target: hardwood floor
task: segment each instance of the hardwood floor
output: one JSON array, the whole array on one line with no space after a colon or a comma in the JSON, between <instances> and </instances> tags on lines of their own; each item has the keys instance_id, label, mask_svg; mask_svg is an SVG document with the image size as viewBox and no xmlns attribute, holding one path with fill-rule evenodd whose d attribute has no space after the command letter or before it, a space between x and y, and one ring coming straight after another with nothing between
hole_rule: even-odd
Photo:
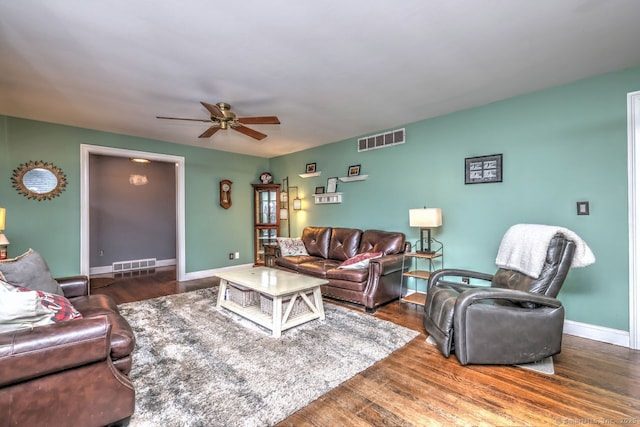
<instances>
[{"instance_id":1,"label":"hardwood floor","mask_svg":"<svg viewBox=\"0 0 640 427\"><path fill-rule=\"evenodd\" d=\"M374 315L420 332L419 336L393 354L345 382L277 425L282 426L407 426L440 425L499 426L585 424L640 424L640 352L617 346L565 335L562 352L554 357L555 375L546 375L510 366L461 366L455 357L445 358L432 346L427 343L422 324L421 310L415 306L394 302L378 310ZM113 284L91 291L112 296L118 304L188 291L218 284L217 279L211 278L178 283L173 268L160 268L151 274L115 279ZM326 303L337 303L329 299Z\"/></svg>"}]
</instances>

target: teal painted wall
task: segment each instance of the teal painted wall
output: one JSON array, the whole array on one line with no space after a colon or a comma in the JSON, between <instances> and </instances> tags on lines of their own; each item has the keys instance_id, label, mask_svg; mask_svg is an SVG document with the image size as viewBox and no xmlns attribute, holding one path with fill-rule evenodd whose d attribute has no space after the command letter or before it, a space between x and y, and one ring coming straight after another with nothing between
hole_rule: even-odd
<instances>
[{"instance_id":1,"label":"teal painted wall","mask_svg":"<svg viewBox=\"0 0 640 427\"><path fill-rule=\"evenodd\" d=\"M7 237L10 241L9 254L16 257L31 246L44 256L56 276L78 274L80 269L80 144L86 144L160 153L185 157L186 272L202 271L231 265L251 263L253 259L251 222L252 182L258 182L258 175L269 168L269 160L260 158L121 135L10 117L0 116L0 184L0 206L7 208ZM20 195L11 186L11 173L17 166L31 160L45 160L62 169L68 180L67 188L59 197L46 201L37 202ZM222 178L233 181L233 205L228 211L219 206L219 182ZM228 261L228 252L240 251L240 260Z\"/></svg>"},{"instance_id":2,"label":"teal painted wall","mask_svg":"<svg viewBox=\"0 0 640 427\"><path fill-rule=\"evenodd\" d=\"M404 231L412 242L418 239L418 232L408 226L408 209L426 206L443 208L444 225L435 231L435 237L445 243L445 266L495 272L495 255L504 231L514 223L542 223L566 226L585 238L598 259L594 266L572 270L560 296L566 307L569 320L629 331L626 94L640 89L640 67L600 76L472 109L406 125L407 144L357 154L355 138L272 159L264 159L22 119L0 116L0 184L0 206L7 208L7 237L11 240L10 253L13 257L32 246L44 255L56 276L79 273L80 207L80 143L184 156L186 160L186 272L193 272L252 262L251 185L264 170L271 170L278 182L288 175L291 186L298 186L304 209L291 215L292 236L299 235L305 225L329 225ZM69 184L60 198L38 203L19 195L10 185L11 170L28 160L43 160L54 163L67 174ZM504 154L504 183L464 185L464 158L497 153ZM361 164L361 173L370 175L366 181L339 184L338 190L345 194L341 205L314 205L312 195L316 186L326 186L327 177L347 175L347 166ZM218 205L218 181L225 178L233 181L233 207L227 211ZM322 176L303 180L298 176L309 162L316 162ZM589 200L592 215L576 216L576 201ZM240 250L241 260L228 261L227 253Z\"/></svg>"},{"instance_id":3,"label":"teal painted wall","mask_svg":"<svg viewBox=\"0 0 640 427\"><path fill-rule=\"evenodd\" d=\"M509 226L518 223L540 223L567 227L578 233L596 254L596 265L571 271L559 297L566 306L567 319L628 331L629 327L627 172L627 93L640 89L640 67L601 76L432 119L406 125L407 142L403 145L358 153L355 138L272 159L271 167L279 180L288 175L291 186L298 186L304 209L291 215L292 236L298 236L305 225L329 225L403 231L412 242L419 238L418 231L409 227L407 210L424 206L442 207L444 224L433 235L445 244L445 266L495 272L495 257L501 238ZM503 153L503 183L464 185L464 159L468 157ZM361 173L370 175L366 181L338 184L338 191L344 193L342 205L314 205L312 195L316 186L326 186L327 178L347 175L348 166L361 164ZM310 162L316 162L321 177L303 179L298 176ZM576 216L576 201L590 201L591 215Z\"/></svg>"}]
</instances>

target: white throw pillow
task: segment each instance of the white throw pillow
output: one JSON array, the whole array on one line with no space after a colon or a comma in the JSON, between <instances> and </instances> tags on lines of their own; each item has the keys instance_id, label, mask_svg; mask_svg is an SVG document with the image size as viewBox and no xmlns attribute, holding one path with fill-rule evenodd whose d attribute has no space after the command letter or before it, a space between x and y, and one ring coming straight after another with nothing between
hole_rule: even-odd
<instances>
[{"instance_id":1,"label":"white throw pillow","mask_svg":"<svg viewBox=\"0 0 640 427\"><path fill-rule=\"evenodd\" d=\"M4 282L0 281L0 333L55 323L52 319L52 312L41 305L40 297L36 291L22 292L17 292L14 287Z\"/></svg>"},{"instance_id":2,"label":"white throw pillow","mask_svg":"<svg viewBox=\"0 0 640 427\"><path fill-rule=\"evenodd\" d=\"M303 242L300 238L293 238L277 237L278 244L280 248L281 256L302 256L309 255Z\"/></svg>"}]
</instances>

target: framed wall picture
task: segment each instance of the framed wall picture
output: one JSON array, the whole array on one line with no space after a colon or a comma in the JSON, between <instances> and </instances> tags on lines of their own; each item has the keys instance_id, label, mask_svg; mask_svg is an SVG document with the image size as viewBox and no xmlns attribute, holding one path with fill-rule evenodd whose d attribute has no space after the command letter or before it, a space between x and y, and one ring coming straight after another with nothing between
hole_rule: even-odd
<instances>
[{"instance_id":1,"label":"framed wall picture","mask_svg":"<svg viewBox=\"0 0 640 427\"><path fill-rule=\"evenodd\" d=\"M361 173L360 172L361 165L353 165L348 167L348 177L357 176Z\"/></svg>"},{"instance_id":2,"label":"framed wall picture","mask_svg":"<svg viewBox=\"0 0 640 427\"><path fill-rule=\"evenodd\" d=\"M307 165L306 163L305 173L315 173L316 171L316 163L308 163Z\"/></svg>"},{"instance_id":3,"label":"framed wall picture","mask_svg":"<svg viewBox=\"0 0 640 427\"><path fill-rule=\"evenodd\" d=\"M315 188L315 194L324 194L325 192L325 187L323 186L318 186L316 187Z\"/></svg>"},{"instance_id":4,"label":"framed wall picture","mask_svg":"<svg viewBox=\"0 0 640 427\"><path fill-rule=\"evenodd\" d=\"M328 178L327 183L327 193L335 193L337 190L337 186L338 178L336 177L331 177L333 178Z\"/></svg>"},{"instance_id":5,"label":"framed wall picture","mask_svg":"<svg viewBox=\"0 0 640 427\"><path fill-rule=\"evenodd\" d=\"M465 184L487 183L502 182L502 154L491 155L465 158Z\"/></svg>"}]
</instances>

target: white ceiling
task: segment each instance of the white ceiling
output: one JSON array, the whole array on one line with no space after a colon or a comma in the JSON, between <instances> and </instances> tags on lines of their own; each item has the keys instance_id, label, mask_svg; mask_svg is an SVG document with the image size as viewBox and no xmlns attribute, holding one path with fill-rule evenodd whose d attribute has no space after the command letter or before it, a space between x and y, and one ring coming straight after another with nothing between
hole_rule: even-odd
<instances>
[{"instance_id":1,"label":"white ceiling","mask_svg":"<svg viewBox=\"0 0 640 427\"><path fill-rule=\"evenodd\" d=\"M614 70L640 65L640 0L253 0L231 1L205 0L160 1L148 0L0 0L0 114L265 157L271 157L386 129ZM228 102L239 116L277 115L282 125L250 125L269 136L260 142L232 130L220 131L209 139L196 138L209 126L205 123L157 120L157 115L208 119L209 115L199 102Z\"/></svg>"}]
</instances>

